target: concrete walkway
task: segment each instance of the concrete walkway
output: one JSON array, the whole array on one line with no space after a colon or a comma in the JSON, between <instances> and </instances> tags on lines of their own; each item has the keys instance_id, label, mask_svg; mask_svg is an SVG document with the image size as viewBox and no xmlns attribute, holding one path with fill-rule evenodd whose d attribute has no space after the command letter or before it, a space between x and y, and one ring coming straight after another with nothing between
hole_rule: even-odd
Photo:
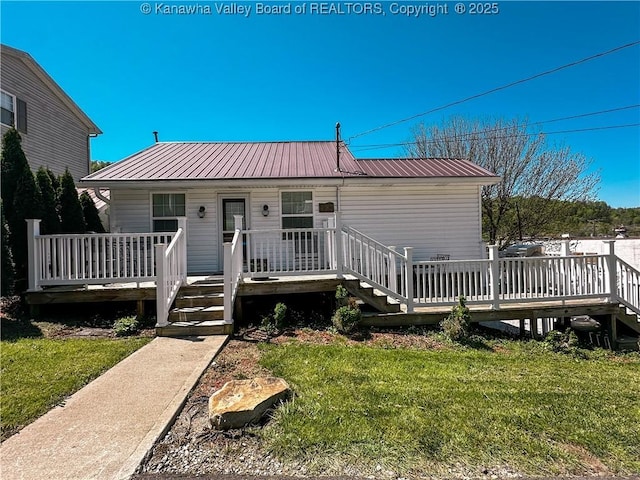
<instances>
[{"instance_id":1,"label":"concrete walkway","mask_svg":"<svg viewBox=\"0 0 640 480\"><path fill-rule=\"evenodd\" d=\"M120 480L129 478L158 438L163 435L183 404L188 394L227 340L226 336L179 338L156 338L69 398L63 405L55 408L0 445L0 476L2 480L25 479L33 480L96 479Z\"/></svg>"}]
</instances>

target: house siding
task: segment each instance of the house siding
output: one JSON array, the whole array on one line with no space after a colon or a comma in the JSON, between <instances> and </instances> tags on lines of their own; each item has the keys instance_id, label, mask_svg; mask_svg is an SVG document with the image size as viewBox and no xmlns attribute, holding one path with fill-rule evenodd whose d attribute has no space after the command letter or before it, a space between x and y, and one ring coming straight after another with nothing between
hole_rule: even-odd
<instances>
[{"instance_id":1,"label":"house siding","mask_svg":"<svg viewBox=\"0 0 640 480\"><path fill-rule=\"evenodd\" d=\"M437 254L448 254L453 259L480 258L483 254L481 246L481 228L477 185L458 185L441 186L409 185L340 187L340 205L344 224L350 225L384 244L400 247L413 246L415 260L426 260ZM336 187L284 187L278 188L225 189L206 188L186 190L188 269L190 274L218 272L222 270L220 225L219 220L220 196L248 195L248 228L256 230L281 228L280 209L280 191L311 190L313 194L314 227L321 228L333 214L319 212L319 203L332 202L338 207ZM128 232L148 232L151 228L150 189L111 190L111 219L113 231ZM200 206L205 206L205 218L199 218L197 213ZM262 216L262 210L264 204L269 205L269 216ZM156 192L181 192L176 189L152 191Z\"/></svg>"},{"instance_id":2,"label":"house siding","mask_svg":"<svg viewBox=\"0 0 640 480\"><path fill-rule=\"evenodd\" d=\"M3 54L0 81L2 90L26 102L27 114L27 133L21 133L23 148L33 172L41 166L49 167L55 174L60 175L68 168L76 181L89 173L89 133L87 127L78 118L22 60L8 54ZM5 134L9 127L1 124L1 135Z\"/></svg>"}]
</instances>

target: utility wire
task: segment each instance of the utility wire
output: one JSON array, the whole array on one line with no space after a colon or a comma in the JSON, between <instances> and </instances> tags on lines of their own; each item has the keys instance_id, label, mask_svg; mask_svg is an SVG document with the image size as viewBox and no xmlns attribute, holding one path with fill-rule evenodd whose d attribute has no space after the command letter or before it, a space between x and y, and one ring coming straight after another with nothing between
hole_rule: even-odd
<instances>
[{"instance_id":1,"label":"utility wire","mask_svg":"<svg viewBox=\"0 0 640 480\"><path fill-rule=\"evenodd\" d=\"M585 58L527 77L493 89L458 100L406 118L402 119L359 133L348 138L347 143L356 138L393 126L460 104L527 82L541 77L555 73L561 70L569 68L616 52L621 50L640 44L640 41L635 41Z\"/></svg>"},{"instance_id":2,"label":"utility wire","mask_svg":"<svg viewBox=\"0 0 640 480\"><path fill-rule=\"evenodd\" d=\"M517 126L510 126L486 129L458 135L463 138L480 134L495 132L515 128L527 127L535 125L539 125L580 118L631 109L640 107L640 104L631 105L604 110L573 115L565 117L556 118L548 120L529 123L528 122ZM420 143L408 141L407 142L380 144L375 144L355 146L350 147L354 150L385 148L396 146L405 146Z\"/></svg>"},{"instance_id":3,"label":"utility wire","mask_svg":"<svg viewBox=\"0 0 640 480\"><path fill-rule=\"evenodd\" d=\"M544 131L536 133L520 133L495 137L496 139L511 138L525 136L548 135L556 134L573 133L613 129L627 128L640 126L640 123L634 123L632 124L628 124L608 126L593 127L580 129L565 130L546 132ZM404 142L404 143L381 145L372 146L359 148L358 146L352 149L358 152L398 146L405 146L417 144L420 142ZM436 143L436 140L429 140L419 143ZM475 132L479 134L483 132ZM470 136L474 134L466 134Z\"/></svg>"}]
</instances>

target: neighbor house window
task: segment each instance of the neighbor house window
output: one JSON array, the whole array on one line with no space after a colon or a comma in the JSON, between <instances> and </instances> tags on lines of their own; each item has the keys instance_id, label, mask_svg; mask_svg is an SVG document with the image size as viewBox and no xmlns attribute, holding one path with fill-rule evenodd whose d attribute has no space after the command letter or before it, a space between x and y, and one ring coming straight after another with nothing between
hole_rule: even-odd
<instances>
[{"instance_id":1,"label":"neighbor house window","mask_svg":"<svg viewBox=\"0 0 640 480\"><path fill-rule=\"evenodd\" d=\"M25 102L6 92L0 90L0 123L5 125L14 127L19 131L23 133L27 133L27 111L26 102Z\"/></svg>"},{"instance_id":2,"label":"neighbor house window","mask_svg":"<svg viewBox=\"0 0 640 480\"><path fill-rule=\"evenodd\" d=\"M178 228L178 221L177 217L182 217L186 215L186 207L185 194L165 193L152 195L152 210L153 232L176 232Z\"/></svg>"},{"instance_id":3,"label":"neighbor house window","mask_svg":"<svg viewBox=\"0 0 640 480\"><path fill-rule=\"evenodd\" d=\"M9 126L14 126L15 110L15 97L3 91L0 92L1 116L0 120L2 124Z\"/></svg>"},{"instance_id":4,"label":"neighbor house window","mask_svg":"<svg viewBox=\"0 0 640 480\"><path fill-rule=\"evenodd\" d=\"M282 210L282 229L297 228L313 228L313 206L312 191L304 192L281 192Z\"/></svg>"}]
</instances>

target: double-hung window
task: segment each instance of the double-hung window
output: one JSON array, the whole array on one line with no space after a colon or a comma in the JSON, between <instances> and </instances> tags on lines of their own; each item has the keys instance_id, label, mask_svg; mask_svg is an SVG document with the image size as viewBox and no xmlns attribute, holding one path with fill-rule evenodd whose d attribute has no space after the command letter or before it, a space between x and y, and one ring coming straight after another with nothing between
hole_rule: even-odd
<instances>
[{"instance_id":1,"label":"double-hung window","mask_svg":"<svg viewBox=\"0 0 640 480\"><path fill-rule=\"evenodd\" d=\"M4 91L0 91L0 123L5 124L3 125L14 127L22 133L27 133L27 115L26 102L23 101Z\"/></svg>"},{"instance_id":2,"label":"double-hung window","mask_svg":"<svg viewBox=\"0 0 640 480\"><path fill-rule=\"evenodd\" d=\"M178 221L177 217L181 217L186 216L186 202L184 193L160 193L156 194L152 194L152 212L153 232L176 232L178 228Z\"/></svg>"},{"instance_id":3,"label":"double-hung window","mask_svg":"<svg viewBox=\"0 0 640 480\"><path fill-rule=\"evenodd\" d=\"M281 196L282 212L281 216L283 229L297 228L313 228L313 200L311 191L298 191L294 192L281 192Z\"/></svg>"}]
</instances>

